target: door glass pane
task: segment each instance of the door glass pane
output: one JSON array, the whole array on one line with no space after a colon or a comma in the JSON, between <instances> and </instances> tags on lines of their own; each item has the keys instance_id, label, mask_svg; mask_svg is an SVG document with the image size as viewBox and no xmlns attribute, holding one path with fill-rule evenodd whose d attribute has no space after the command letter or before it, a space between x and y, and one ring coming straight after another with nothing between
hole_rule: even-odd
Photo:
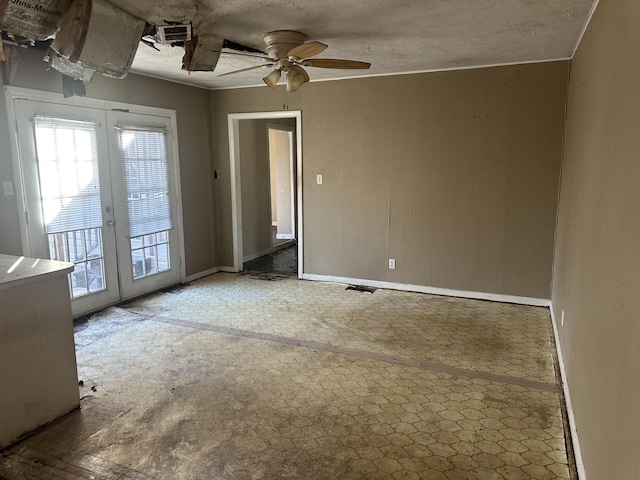
<instances>
[{"instance_id":1,"label":"door glass pane","mask_svg":"<svg viewBox=\"0 0 640 480\"><path fill-rule=\"evenodd\" d=\"M102 243L101 228L93 228L66 232L49 234L48 239L50 258L54 260L70 262L74 263L74 271L69 274L69 280L71 299L76 298L106 289Z\"/></svg>"},{"instance_id":2,"label":"door glass pane","mask_svg":"<svg viewBox=\"0 0 640 480\"><path fill-rule=\"evenodd\" d=\"M129 237L132 238L172 229L171 207L170 203L171 195L168 177L169 173L166 143L166 132L144 127L128 127L118 126L120 145L122 152L129 224Z\"/></svg>"},{"instance_id":3,"label":"door glass pane","mask_svg":"<svg viewBox=\"0 0 640 480\"><path fill-rule=\"evenodd\" d=\"M169 270L170 268L169 245L169 236L167 231L135 237L130 240L132 260L133 274L133 279L140 279L158 273Z\"/></svg>"},{"instance_id":4,"label":"door glass pane","mask_svg":"<svg viewBox=\"0 0 640 480\"><path fill-rule=\"evenodd\" d=\"M58 233L102 226L96 131L95 123L91 122L45 117L37 115L34 119L38 170L39 174L41 200L46 233Z\"/></svg>"}]
</instances>

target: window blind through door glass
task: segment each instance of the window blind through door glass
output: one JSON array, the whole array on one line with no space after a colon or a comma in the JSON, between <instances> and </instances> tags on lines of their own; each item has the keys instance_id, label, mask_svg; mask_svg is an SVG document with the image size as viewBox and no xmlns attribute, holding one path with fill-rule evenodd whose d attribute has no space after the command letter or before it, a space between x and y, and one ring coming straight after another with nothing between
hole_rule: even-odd
<instances>
[{"instance_id":1,"label":"window blind through door glass","mask_svg":"<svg viewBox=\"0 0 640 480\"><path fill-rule=\"evenodd\" d=\"M35 116L36 152L45 229L47 234L101 227L102 223L96 132L95 122Z\"/></svg>"},{"instance_id":2,"label":"window blind through door glass","mask_svg":"<svg viewBox=\"0 0 640 480\"><path fill-rule=\"evenodd\" d=\"M129 223L129 238L161 232L172 229L172 223L170 203L171 195L168 178L168 163L166 147L166 138L167 132L163 129L139 127L118 126L120 146L122 152Z\"/></svg>"}]
</instances>

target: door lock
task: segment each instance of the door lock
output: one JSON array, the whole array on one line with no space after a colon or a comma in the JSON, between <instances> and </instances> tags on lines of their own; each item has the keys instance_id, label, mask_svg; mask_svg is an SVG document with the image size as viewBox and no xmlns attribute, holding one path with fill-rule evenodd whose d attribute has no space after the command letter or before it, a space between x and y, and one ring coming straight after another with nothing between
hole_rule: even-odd
<instances>
[{"instance_id":1,"label":"door lock","mask_svg":"<svg viewBox=\"0 0 640 480\"><path fill-rule=\"evenodd\" d=\"M105 209L106 213L110 213L112 212L112 208L111 206L107 206Z\"/></svg>"},{"instance_id":2,"label":"door lock","mask_svg":"<svg viewBox=\"0 0 640 480\"><path fill-rule=\"evenodd\" d=\"M106 223L106 224L108 227L112 227L116 225L116 222L113 220L108 220Z\"/></svg>"}]
</instances>

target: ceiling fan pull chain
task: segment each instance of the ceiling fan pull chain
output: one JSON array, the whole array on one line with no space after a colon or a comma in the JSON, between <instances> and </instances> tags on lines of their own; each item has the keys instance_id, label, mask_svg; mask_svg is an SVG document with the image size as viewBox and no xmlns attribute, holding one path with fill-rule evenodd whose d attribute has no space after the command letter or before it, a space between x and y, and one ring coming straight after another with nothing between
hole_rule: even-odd
<instances>
[{"instance_id":1,"label":"ceiling fan pull chain","mask_svg":"<svg viewBox=\"0 0 640 480\"><path fill-rule=\"evenodd\" d=\"M286 69L285 71L285 81L283 84L283 110L288 111L287 90L288 71Z\"/></svg>"}]
</instances>

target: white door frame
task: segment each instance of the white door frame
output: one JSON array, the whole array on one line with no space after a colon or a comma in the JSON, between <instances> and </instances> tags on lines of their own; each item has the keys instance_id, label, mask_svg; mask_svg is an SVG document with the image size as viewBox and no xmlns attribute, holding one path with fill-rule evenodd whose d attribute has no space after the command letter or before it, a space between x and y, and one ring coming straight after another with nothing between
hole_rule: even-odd
<instances>
[{"instance_id":1,"label":"white door frame","mask_svg":"<svg viewBox=\"0 0 640 480\"><path fill-rule=\"evenodd\" d=\"M296 174L297 178L296 186L297 192L297 209L298 217L296 233L298 252L298 279L303 277L303 220L302 197L303 190L302 175L302 111L291 111L263 112L228 114L229 155L230 167L231 197L231 210L233 245L233 264L232 271L241 272L243 264L241 186L239 148L239 130L238 125L240 120L275 119L291 118L295 120L297 164Z\"/></svg>"},{"instance_id":2,"label":"white door frame","mask_svg":"<svg viewBox=\"0 0 640 480\"><path fill-rule=\"evenodd\" d=\"M186 282L186 267L185 262L183 218L177 128L177 116L175 110L155 107L136 105L126 103L82 97L75 97L65 98L62 94L19 87L4 86L10 137L10 142L15 192L20 224L23 255L30 256L30 251L27 224L24 181L17 138L17 131L15 105L15 100L21 99L39 102L91 108L103 110L123 110L133 113L170 118L173 137L173 142L175 169L174 190L178 204L177 209L177 224L180 246L180 277L182 282Z\"/></svg>"}]
</instances>

